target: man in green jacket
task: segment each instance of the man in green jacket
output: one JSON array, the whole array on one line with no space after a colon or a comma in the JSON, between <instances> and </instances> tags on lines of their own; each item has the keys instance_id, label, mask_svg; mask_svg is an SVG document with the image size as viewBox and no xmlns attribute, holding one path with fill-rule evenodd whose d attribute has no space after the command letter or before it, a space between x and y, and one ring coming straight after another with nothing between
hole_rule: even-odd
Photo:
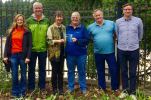
<instances>
[{"instance_id":1,"label":"man in green jacket","mask_svg":"<svg viewBox=\"0 0 151 100\"><path fill-rule=\"evenodd\" d=\"M35 88L35 72L36 60L38 56L38 62L39 76L38 74L39 78L38 87L41 89L39 90L44 90L45 88L46 70L45 72L46 65L47 51L46 42L47 30L49 25L49 21L43 14L43 5L39 2L35 2L33 5L33 13L27 20L27 24L32 33L32 47L31 60L29 64L28 73L28 90L33 91Z\"/></svg>"}]
</instances>

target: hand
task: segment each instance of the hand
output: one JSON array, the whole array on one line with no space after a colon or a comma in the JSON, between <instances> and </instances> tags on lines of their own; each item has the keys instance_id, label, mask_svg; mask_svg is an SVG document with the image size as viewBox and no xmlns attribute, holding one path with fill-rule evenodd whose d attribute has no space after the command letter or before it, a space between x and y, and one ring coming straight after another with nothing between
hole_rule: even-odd
<instances>
[{"instance_id":1,"label":"hand","mask_svg":"<svg viewBox=\"0 0 151 100\"><path fill-rule=\"evenodd\" d=\"M72 42L76 42L78 40L76 38L72 38Z\"/></svg>"},{"instance_id":2,"label":"hand","mask_svg":"<svg viewBox=\"0 0 151 100\"><path fill-rule=\"evenodd\" d=\"M26 64L30 62L30 59L26 58L25 61Z\"/></svg>"},{"instance_id":3,"label":"hand","mask_svg":"<svg viewBox=\"0 0 151 100\"><path fill-rule=\"evenodd\" d=\"M58 44L64 43L64 39L61 39L57 40L53 40L55 44L56 43L60 43Z\"/></svg>"},{"instance_id":4,"label":"hand","mask_svg":"<svg viewBox=\"0 0 151 100\"><path fill-rule=\"evenodd\" d=\"M8 58L6 57L2 60L6 63L8 63Z\"/></svg>"},{"instance_id":5,"label":"hand","mask_svg":"<svg viewBox=\"0 0 151 100\"><path fill-rule=\"evenodd\" d=\"M66 41L64 39L60 39L60 43L64 43Z\"/></svg>"}]
</instances>

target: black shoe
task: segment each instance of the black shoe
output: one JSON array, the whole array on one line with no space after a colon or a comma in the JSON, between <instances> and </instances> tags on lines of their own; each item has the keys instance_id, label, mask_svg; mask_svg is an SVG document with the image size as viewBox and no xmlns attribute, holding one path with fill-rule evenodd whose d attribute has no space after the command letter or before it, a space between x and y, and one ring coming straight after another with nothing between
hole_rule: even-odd
<instances>
[{"instance_id":1,"label":"black shoe","mask_svg":"<svg viewBox=\"0 0 151 100\"><path fill-rule=\"evenodd\" d=\"M59 90L59 95L63 95L63 90Z\"/></svg>"},{"instance_id":2,"label":"black shoe","mask_svg":"<svg viewBox=\"0 0 151 100\"><path fill-rule=\"evenodd\" d=\"M40 92L41 98L44 99L46 98L47 92L45 89L41 89Z\"/></svg>"},{"instance_id":3,"label":"black shoe","mask_svg":"<svg viewBox=\"0 0 151 100\"><path fill-rule=\"evenodd\" d=\"M56 90L51 91L53 92L53 95L55 95L59 92Z\"/></svg>"}]
</instances>

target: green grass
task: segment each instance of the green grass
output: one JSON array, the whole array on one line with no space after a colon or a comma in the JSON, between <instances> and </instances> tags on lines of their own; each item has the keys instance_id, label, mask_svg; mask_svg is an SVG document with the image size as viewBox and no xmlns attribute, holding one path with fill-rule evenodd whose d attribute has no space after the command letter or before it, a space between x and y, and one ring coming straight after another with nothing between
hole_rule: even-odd
<instances>
[{"instance_id":1,"label":"green grass","mask_svg":"<svg viewBox=\"0 0 151 100\"><path fill-rule=\"evenodd\" d=\"M75 89L75 91L74 92L70 94L71 93L65 93L63 97L62 96L63 100L121 100L117 97L116 97L109 89L107 93L105 93L96 88L98 86L88 85L88 89L87 94L83 95L80 90L79 87ZM4 67L0 59L0 65L1 63L0 70L0 97L8 97L12 94L10 94L11 90L11 85L12 87L11 80L11 74L5 71ZM140 100L151 100L151 96L147 96L145 95L145 91L141 90L143 89L138 89L136 92L137 99ZM49 88L47 90L48 94L46 100L58 100L60 97L57 95L52 95L51 90L51 85L52 84L48 83ZM34 100L36 98L40 98L40 91L39 89L35 89L35 91L29 95L26 99L27 100ZM129 96L128 96L123 100L131 100L133 99ZM65 92L67 89L67 87L65 83L64 90Z\"/></svg>"}]
</instances>

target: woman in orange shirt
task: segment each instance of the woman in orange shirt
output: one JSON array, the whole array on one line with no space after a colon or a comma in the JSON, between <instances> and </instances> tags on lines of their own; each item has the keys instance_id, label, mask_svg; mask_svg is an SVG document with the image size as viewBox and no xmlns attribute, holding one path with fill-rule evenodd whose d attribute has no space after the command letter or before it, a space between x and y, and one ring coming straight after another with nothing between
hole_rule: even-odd
<instances>
[{"instance_id":1,"label":"woman in orange shirt","mask_svg":"<svg viewBox=\"0 0 151 100\"><path fill-rule=\"evenodd\" d=\"M12 97L14 98L18 97L25 96L26 86L26 71L27 63L29 63L30 59L32 43L31 34L29 30L27 28L25 23L25 19L23 15L21 14L17 14L14 18L13 22L9 30L8 31L8 35L6 41L4 53L4 62L7 63L9 59L11 63L12 77ZM18 75L19 65L20 67L21 71L21 78L19 82Z\"/></svg>"}]
</instances>

